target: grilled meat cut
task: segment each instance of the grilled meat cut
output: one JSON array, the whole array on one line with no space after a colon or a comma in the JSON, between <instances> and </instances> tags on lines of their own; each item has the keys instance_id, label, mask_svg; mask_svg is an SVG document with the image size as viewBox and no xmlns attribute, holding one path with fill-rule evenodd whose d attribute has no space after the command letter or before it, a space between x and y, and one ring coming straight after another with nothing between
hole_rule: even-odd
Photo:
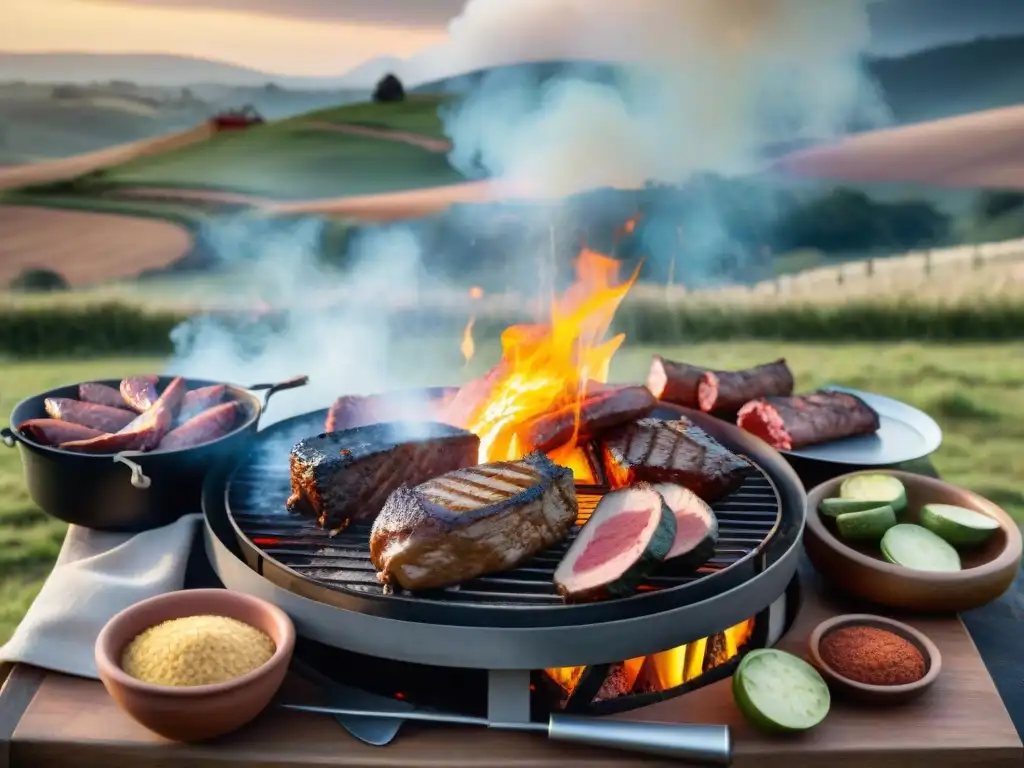
<instances>
[{"instance_id":1,"label":"grilled meat cut","mask_svg":"<svg viewBox=\"0 0 1024 768\"><path fill-rule=\"evenodd\" d=\"M702 411L722 415L734 416L744 404L753 399L778 396L787 397L793 394L794 386L793 375L784 358L773 362L738 371L705 371L698 385L698 405Z\"/></svg>"},{"instance_id":2,"label":"grilled meat cut","mask_svg":"<svg viewBox=\"0 0 1024 768\"><path fill-rule=\"evenodd\" d=\"M677 526L676 518L663 497L649 483L638 484L605 494L572 544L554 574L554 582L559 593L569 602L579 602L610 597L629 596L667 556L673 547Z\"/></svg>"},{"instance_id":3,"label":"grilled meat cut","mask_svg":"<svg viewBox=\"0 0 1024 768\"><path fill-rule=\"evenodd\" d=\"M56 446L72 441L87 440L103 436L103 433L75 423L47 418L27 420L18 426L18 430L33 441L43 445Z\"/></svg>"},{"instance_id":4,"label":"grilled meat cut","mask_svg":"<svg viewBox=\"0 0 1024 768\"><path fill-rule=\"evenodd\" d=\"M542 451L549 451L566 444L574 438L589 439L610 428L634 421L650 413L657 406L657 401L649 390L642 386L609 387L602 385L597 391L587 395L579 405L572 405L533 419L526 424L522 431L525 444Z\"/></svg>"},{"instance_id":5,"label":"grilled meat cut","mask_svg":"<svg viewBox=\"0 0 1024 768\"><path fill-rule=\"evenodd\" d=\"M645 418L604 435L601 447L602 459L608 481L615 487L623 487L639 481L677 484L689 489L709 504L736 490L754 466L746 459L734 454L688 420L663 421L655 418Z\"/></svg>"},{"instance_id":6,"label":"grilled meat cut","mask_svg":"<svg viewBox=\"0 0 1024 768\"><path fill-rule=\"evenodd\" d=\"M159 377L150 375L125 378L120 385L120 391L124 401L132 410L142 413L149 409L156 401L158 397L156 386Z\"/></svg>"},{"instance_id":7,"label":"grilled meat cut","mask_svg":"<svg viewBox=\"0 0 1024 768\"><path fill-rule=\"evenodd\" d=\"M292 493L287 502L287 509L316 517L323 527L333 530L342 529L351 522L376 516L391 493L401 485L417 485L433 477L477 463L479 451L479 437L467 431L437 422L385 422L306 438L292 448L290 460Z\"/></svg>"},{"instance_id":8,"label":"grilled meat cut","mask_svg":"<svg viewBox=\"0 0 1024 768\"><path fill-rule=\"evenodd\" d=\"M678 570L691 570L699 567L714 555L718 537L718 522L713 510L693 492L683 486L666 483L660 483L652 486L662 497L675 516L676 520L676 531L674 543L666 557L666 564Z\"/></svg>"},{"instance_id":9,"label":"grilled meat cut","mask_svg":"<svg viewBox=\"0 0 1024 768\"><path fill-rule=\"evenodd\" d=\"M413 488L402 486L391 494L376 520L370 535L370 557L382 582L411 590L436 588L463 582L485 574L511 569L566 537L575 522L578 510L572 470L557 465L539 451L519 461L492 463L460 469L429 480Z\"/></svg>"},{"instance_id":10,"label":"grilled meat cut","mask_svg":"<svg viewBox=\"0 0 1024 768\"><path fill-rule=\"evenodd\" d=\"M156 448L163 438L170 430L183 400L187 385L183 378L179 377L171 381L165 389L149 408L116 433L103 435L86 440L79 439L59 445L62 449L85 453L116 453L122 451L148 451Z\"/></svg>"},{"instance_id":11,"label":"grilled meat cut","mask_svg":"<svg viewBox=\"0 0 1024 768\"><path fill-rule=\"evenodd\" d=\"M219 438L231 431L235 424L241 408L238 402L230 401L203 410L166 434L157 446L159 450L177 450L196 446Z\"/></svg>"},{"instance_id":12,"label":"grilled meat cut","mask_svg":"<svg viewBox=\"0 0 1024 768\"><path fill-rule=\"evenodd\" d=\"M741 428L757 436L777 449L790 450L843 438L876 433L880 427L879 414L856 395L840 391L822 390L810 394L790 397L767 397L750 401L738 412L737 423Z\"/></svg>"},{"instance_id":13,"label":"grilled meat cut","mask_svg":"<svg viewBox=\"0 0 1024 768\"><path fill-rule=\"evenodd\" d=\"M426 421L441 420L442 404L449 397L454 396L458 389L444 389L438 396L425 398L421 395L412 395L407 392L384 393L372 395L347 395L337 398L329 409L325 428L328 432L354 428L375 423L399 421Z\"/></svg>"},{"instance_id":14,"label":"grilled meat cut","mask_svg":"<svg viewBox=\"0 0 1024 768\"><path fill-rule=\"evenodd\" d=\"M90 403L115 408L128 409L128 406L118 389L99 383L84 383L79 385L79 400L85 403Z\"/></svg>"},{"instance_id":15,"label":"grilled meat cut","mask_svg":"<svg viewBox=\"0 0 1024 768\"><path fill-rule=\"evenodd\" d=\"M179 426L200 413L221 403L227 392L227 386L223 384L217 384L186 391L175 424Z\"/></svg>"},{"instance_id":16,"label":"grilled meat cut","mask_svg":"<svg viewBox=\"0 0 1024 768\"><path fill-rule=\"evenodd\" d=\"M706 369L686 363L670 361L659 355L654 355L651 364L646 383L648 390L659 400L694 409L698 409L698 387Z\"/></svg>"},{"instance_id":17,"label":"grilled meat cut","mask_svg":"<svg viewBox=\"0 0 1024 768\"><path fill-rule=\"evenodd\" d=\"M71 422L105 433L111 433L116 432L125 427L138 415L129 410L82 402L68 398L45 398L44 405L47 415L54 419Z\"/></svg>"}]
</instances>

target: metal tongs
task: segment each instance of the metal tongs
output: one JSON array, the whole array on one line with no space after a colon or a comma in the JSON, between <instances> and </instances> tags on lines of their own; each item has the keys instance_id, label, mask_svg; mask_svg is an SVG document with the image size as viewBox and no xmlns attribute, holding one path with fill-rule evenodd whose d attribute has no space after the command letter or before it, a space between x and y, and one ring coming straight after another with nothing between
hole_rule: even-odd
<instances>
[{"instance_id":1,"label":"metal tongs","mask_svg":"<svg viewBox=\"0 0 1024 768\"><path fill-rule=\"evenodd\" d=\"M413 710L401 713L332 707L282 704L283 709L331 715L337 717L379 718L389 720L416 721L485 727L497 730L545 733L551 740L629 751L670 758L705 766L730 766L732 757L731 733L727 725L697 725L619 720L560 714L551 715L548 722L493 722L485 718Z\"/></svg>"}]
</instances>

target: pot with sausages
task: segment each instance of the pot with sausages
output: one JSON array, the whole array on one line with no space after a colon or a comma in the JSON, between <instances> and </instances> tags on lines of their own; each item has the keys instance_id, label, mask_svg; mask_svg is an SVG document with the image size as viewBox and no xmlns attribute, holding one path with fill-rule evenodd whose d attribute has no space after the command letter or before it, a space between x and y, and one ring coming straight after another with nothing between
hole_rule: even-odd
<instances>
[{"instance_id":1,"label":"pot with sausages","mask_svg":"<svg viewBox=\"0 0 1024 768\"><path fill-rule=\"evenodd\" d=\"M141 376L63 386L24 400L14 407L9 428L0 429L0 436L8 447L20 446L26 483L30 497L44 512L67 522L99 530L136 531L159 527L199 509L202 483L207 470L221 459L246 451L269 399L277 392L306 385L309 377L301 376L275 384L258 384L246 388L218 382L177 377Z\"/></svg>"}]
</instances>

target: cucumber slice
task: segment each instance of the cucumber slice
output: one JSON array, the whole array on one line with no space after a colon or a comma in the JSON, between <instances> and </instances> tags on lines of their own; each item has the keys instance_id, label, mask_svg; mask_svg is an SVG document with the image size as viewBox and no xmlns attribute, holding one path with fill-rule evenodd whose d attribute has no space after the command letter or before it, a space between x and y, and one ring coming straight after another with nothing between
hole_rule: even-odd
<instances>
[{"instance_id":1,"label":"cucumber slice","mask_svg":"<svg viewBox=\"0 0 1024 768\"><path fill-rule=\"evenodd\" d=\"M741 713L754 726L765 731L784 732L805 731L819 724L827 716L830 706L830 695L828 687L817 670L801 658L776 649L757 649L746 654L733 676L733 689L734 699Z\"/></svg>"},{"instance_id":2,"label":"cucumber slice","mask_svg":"<svg viewBox=\"0 0 1024 768\"><path fill-rule=\"evenodd\" d=\"M823 499L819 506L819 512L823 515L834 518L844 514L874 509L883 505L879 501L838 498L831 498Z\"/></svg>"},{"instance_id":3,"label":"cucumber slice","mask_svg":"<svg viewBox=\"0 0 1024 768\"><path fill-rule=\"evenodd\" d=\"M887 504L897 513L901 512L907 507L906 493L903 484L893 476L879 473L858 475L845 479L840 485L840 498L864 501L875 501L878 505Z\"/></svg>"},{"instance_id":4,"label":"cucumber slice","mask_svg":"<svg viewBox=\"0 0 1024 768\"><path fill-rule=\"evenodd\" d=\"M931 531L921 526L910 524L899 524L887 530L882 538L880 547L883 557L891 563L915 570L925 571L954 572L962 569L959 553L949 543Z\"/></svg>"},{"instance_id":5,"label":"cucumber slice","mask_svg":"<svg viewBox=\"0 0 1024 768\"><path fill-rule=\"evenodd\" d=\"M985 543L1000 527L999 522L983 513L957 506L944 504L927 504L922 507L919 513L919 521L921 526L931 531L955 546L975 546Z\"/></svg>"},{"instance_id":6,"label":"cucumber slice","mask_svg":"<svg viewBox=\"0 0 1024 768\"><path fill-rule=\"evenodd\" d=\"M859 540L878 541L891 528L897 525L897 519L892 506L884 505L865 510L838 515L836 519L836 525L842 539Z\"/></svg>"}]
</instances>

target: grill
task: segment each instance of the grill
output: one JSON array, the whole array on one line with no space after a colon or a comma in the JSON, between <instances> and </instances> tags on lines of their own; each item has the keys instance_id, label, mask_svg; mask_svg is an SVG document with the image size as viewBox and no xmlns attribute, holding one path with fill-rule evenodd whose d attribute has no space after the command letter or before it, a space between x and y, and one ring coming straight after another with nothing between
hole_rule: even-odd
<instances>
[{"instance_id":1,"label":"grill","mask_svg":"<svg viewBox=\"0 0 1024 768\"><path fill-rule=\"evenodd\" d=\"M318 413L299 418L287 441L273 441L255 462L239 467L228 484L228 510L244 542L261 558L263 571L276 566L301 575L311 583L308 595L329 603L337 601L331 590L363 597L406 600L427 604L435 619L439 608L450 607L449 615L464 607L488 607L487 618L502 608L565 606L553 583L554 570L606 490L603 486L578 487L580 514L568 539L545 551L518 568L429 593L385 595L369 556L370 523L354 525L333 537L307 518L288 513L284 505L290 491L287 454L294 443L319 429L324 417ZM776 529L781 508L778 495L768 476L759 470L734 493L713 506L719 523L719 543L714 557L694 574L682 576L655 575L638 588L638 594L681 588L744 565L758 554ZM605 604L596 604L597 612L603 613ZM467 620L474 616L461 610Z\"/></svg>"},{"instance_id":2,"label":"grill","mask_svg":"<svg viewBox=\"0 0 1024 768\"><path fill-rule=\"evenodd\" d=\"M204 493L208 549L214 568L226 586L268 599L288 611L302 636L350 652L433 666L513 671L604 664L657 652L712 635L762 612L785 592L795 572L804 517L804 493L797 477L778 454L736 428L699 413L663 406L653 415L668 419L684 414L729 448L750 458L758 468L739 490L716 505L721 537L716 555L700 572L679 578L656 574L632 596L582 605L564 605L557 596L550 580L567 544L550 549L518 569L435 592L383 594L368 558L368 528L360 525L331 538L311 520L288 513L284 506L289 490L288 452L298 440L321 431L327 412L318 411L279 422L260 433L249 455L210 474ZM580 488L582 524L600 497L601 487Z\"/></svg>"}]
</instances>

